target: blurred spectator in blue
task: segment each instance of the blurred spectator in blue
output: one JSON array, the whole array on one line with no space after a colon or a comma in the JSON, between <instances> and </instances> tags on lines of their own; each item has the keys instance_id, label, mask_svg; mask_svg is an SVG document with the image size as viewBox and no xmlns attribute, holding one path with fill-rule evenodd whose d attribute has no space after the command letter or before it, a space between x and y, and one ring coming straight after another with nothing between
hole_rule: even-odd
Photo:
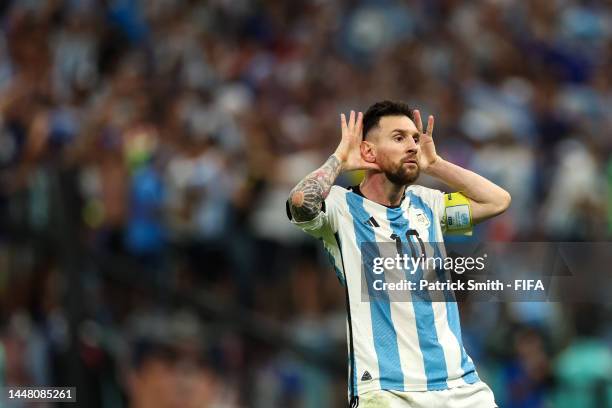
<instances>
[{"instance_id":1,"label":"blurred spectator in blue","mask_svg":"<svg viewBox=\"0 0 612 408\"><path fill-rule=\"evenodd\" d=\"M546 408L546 395L550 386L551 370L544 337L538 330L530 328L524 328L515 333L513 342L514 348L514 357L502 370L503 381L506 388L496 395L496 399L501 406L511 408Z\"/></svg>"}]
</instances>

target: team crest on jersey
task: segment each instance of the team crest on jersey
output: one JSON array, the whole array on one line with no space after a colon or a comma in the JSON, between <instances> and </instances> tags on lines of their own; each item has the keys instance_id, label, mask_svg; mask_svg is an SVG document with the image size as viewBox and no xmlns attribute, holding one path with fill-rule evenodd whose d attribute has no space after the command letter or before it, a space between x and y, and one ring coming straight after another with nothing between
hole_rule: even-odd
<instances>
[{"instance_id":1,"label":"team crest on jersey","mask_svg":"<svg viewBox=\"0 0 612 408\"><path fill-rule=\"evenodd\" d=\"M416 221L420 226L425 227L429 227L430 223L430 221L423 211L424 210L416 209L418 210L414 210L414 214Z\"/></svg>"}]
</instances>

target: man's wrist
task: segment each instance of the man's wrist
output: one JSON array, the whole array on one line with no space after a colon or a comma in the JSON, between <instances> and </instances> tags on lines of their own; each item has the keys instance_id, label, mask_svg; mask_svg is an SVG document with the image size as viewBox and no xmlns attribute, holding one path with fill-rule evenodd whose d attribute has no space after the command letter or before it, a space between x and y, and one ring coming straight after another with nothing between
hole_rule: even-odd
<instances>
[{"instance_id":1,"label":"man's wrist","mask_svg":"<svg viewBox=\"0 0 612 408\"><path fill-rule=\"evenodd\" d=\"M335 152L331 155L335 157L339 164L340 173L342 173L345 169L345 165L346 161L336 152Z\"/></svg>"},{"instance_id":2,"label":"man's wrist","mask_svg":"<svg viewBox=\"0 0 612 408\"><path fill-rule=\"evenodd\" d=\"M444 166L446 162L443 158L438 155L437 155L435 160L430 164L429 164L427 168L423 170L424 173L433 177L436 177L437 174L439 174L439 170Z\"/></svg>"}]
</instances>

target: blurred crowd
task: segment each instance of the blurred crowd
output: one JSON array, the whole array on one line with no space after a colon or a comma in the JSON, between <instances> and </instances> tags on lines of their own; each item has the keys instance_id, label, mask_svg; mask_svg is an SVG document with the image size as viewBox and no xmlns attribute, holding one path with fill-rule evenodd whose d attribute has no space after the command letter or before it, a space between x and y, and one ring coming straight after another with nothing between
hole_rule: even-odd
<instances>
[{"instance_id":1,"label":"blurred crowd","mask_svg":"<svg viewBox=\"0 0 612 408\"><path fill-rule=\"evenodd\" d=\"M288 192L302 177L322 164L339 140L339 112L362 109L381 99L400 99L436 117L435 139L440 156L490 178L513 194L510 211L476 229L478 240L603 241L612 237L612 9L606 0L415 0L406 2L387 0L11 0L0 2L0 365L0 383L12 385L80 384L80 401L87 407L342 407L347 393L344 365L316 363L296 351L296 345L307 345L310 351L345 353L345 316L342 291L317 243L289 224L284 210ZM612 329L609 306L533 303L483 305L469 302L461 306L466 347L503 408L612 407ZM280 325L278 345L276 336L223 321L226 308L237 308L250 320ZM170 296L176 292L188 299L209 299L217 312L203 318L198 307ZM139 292L136 269L160 291ZM134 287L119 286L112 274L134 281ZM347 174L338 183L357 184L359 174ZM435 180L422 179L427 186L443 189Z\"/></svg>"}]
</instances>

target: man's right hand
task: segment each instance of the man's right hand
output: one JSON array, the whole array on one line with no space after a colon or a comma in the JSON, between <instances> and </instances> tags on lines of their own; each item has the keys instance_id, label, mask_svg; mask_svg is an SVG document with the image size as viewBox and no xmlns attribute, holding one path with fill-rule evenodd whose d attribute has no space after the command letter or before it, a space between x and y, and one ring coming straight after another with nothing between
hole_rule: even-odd
<instances>
[{"instance_id":1,"label":"man's right hand","mask_svg":"<svg viewBox=\"0 0 612 408\"><path fill-rule=\"evenodd\" d=\"M362 169L370 169L379 170L378 164L366 162L361 156L362 130L362 120L364 115L360 112L355 119L355 112L352 110L347 124L345 114L341 114L342 126L342 139L334 154L318 169L309 174L296 185L291 191L288 203L291 214L294 220L300 222L313 220L321 211L322 203L328 195L335 180L341 172Z\"/></svg>"},{"instance_id":2,"label":"man's right hand","mask_svg":"<svg viewBox=\"0 0 612 408\"><path fill-rule=\"evenodd\" d=\"M359 112L356 118L355 112L351 111L348 122L347 123L345 114L341 114L341 119L342 139L334 154L341 163L342 171L347 171L365 169L380 170L379 166L375 163L371 163L366 161L362 158L360 146L363 139L362 134L363 126L363 113Z\"/></svg>"}]
</instances>

